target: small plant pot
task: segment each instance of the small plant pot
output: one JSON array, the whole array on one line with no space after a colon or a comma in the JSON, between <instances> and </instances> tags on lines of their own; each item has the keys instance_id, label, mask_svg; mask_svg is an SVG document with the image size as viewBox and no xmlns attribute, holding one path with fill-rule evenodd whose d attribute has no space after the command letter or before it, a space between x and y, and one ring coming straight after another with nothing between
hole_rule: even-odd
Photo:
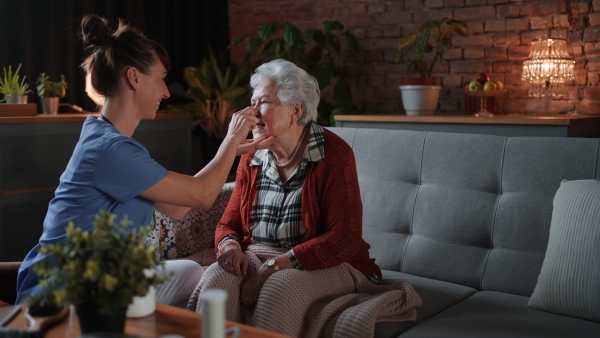
<instances>
[{"instance_id":1,"label":"small plant pot","mask_svg":"<svg viewBox=\"0 0 600 338\"><path fill-rule=\"evenodd\" d=\"M28 102L28 95L5 95L6 103L9 104L27 104Z\"/></svg>"},{"instance_id":2,"label":"small plant pot","mask_svg":"<svg viewBox=\"0 0 600 338\"><path fill-rule=\"evenodd\" d=\"M405 85L407 86L400 86L404 108L406 112L406 115L433 115L437 107L441 86Z\"/></svg>"},{"instance_id":3,"label":"small plant pot","mask_svg":"<svg viewBox=\"0 0 600 338\"><path fill-rule=\"evenodd\" d=\"M116 306L110 310L109 314L101 313L99 308L96 304L90 303L85 303L76 305L76 310L79 322L81 333L124 333L127 306Z\"/></svg>"},{"instance_id":4,"label":"small plant pot","mask_svg":"<svg viewBox=\"0 0 600 338\"><path fill-rule=\"evenodd\" d=\"M41 101L42 109L43 114L57 114L58 112L59 101L59 97L41 97Z\"/></svg>"}]
</instances>

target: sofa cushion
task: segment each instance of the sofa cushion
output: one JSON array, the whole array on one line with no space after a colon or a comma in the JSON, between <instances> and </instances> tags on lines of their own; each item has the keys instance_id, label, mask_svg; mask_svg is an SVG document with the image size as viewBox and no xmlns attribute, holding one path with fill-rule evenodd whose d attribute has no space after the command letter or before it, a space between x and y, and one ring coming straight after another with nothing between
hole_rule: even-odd
<instances>
[{"instance_id":1,"label":"sofa cushion","mask_svg":"<svg viewBox=\"0 0 600 338\"><path fill-rule=\"evenodd\" d=\"M380 282L382 284L389 284L402 281L410 283L421 297L423 301L423 305L417 309L417 317L415 322L382 322L377 324L375 328L375 337L396 337L401 333L415 324L423 321L436 315L446 309L466 299L478 291L475 289L461 285L441 281L388 270L382 270L383 278Z\"/></svg>"},{"instance_id":2,"label":"sofa cushion","mask_svg":"<svg viewBox=\"0 0 600 338\"><path fill-rule=\"evenodd\" d=\"M586 319L600 322L600 181L594 180L565 181L561 183L554 199L549 241L538 282L529 302L529 306L542 310Z\"/></svg>"},{"instance_id":3,"label":"sofa cushion","mask_svg":"<svg viewBox=\"0 0 600 338\"><path fill-rule=\"evenodd\" d=\"M156 246L156 254L158 259L173 259L184 258L191 259L202 265L210 265L215 261L214 248L214 235L216 227L223 213L235 186L235 182L226 183L210 208L192 208L181 220L175 220L159 212L155 211L152 223L153 229L149 234L145 243Z\"/></svg>"},{"instance_id":4,"label":"sofa cushion","mask_svg":"<svg viewBox=\"0 0 600 338\"><path fill-rule=\"evenodd\" d=\"M482 291L475 294L466 300L452 307L432 318L422 322L404 332L400 337L438 337L453 338L484 337L488 338L501 337L528 337L560 338L569 337L600 337L600 325L594 322L537 310L527 307L528 297L492 291Z\"/></svg>"}]
</instances>

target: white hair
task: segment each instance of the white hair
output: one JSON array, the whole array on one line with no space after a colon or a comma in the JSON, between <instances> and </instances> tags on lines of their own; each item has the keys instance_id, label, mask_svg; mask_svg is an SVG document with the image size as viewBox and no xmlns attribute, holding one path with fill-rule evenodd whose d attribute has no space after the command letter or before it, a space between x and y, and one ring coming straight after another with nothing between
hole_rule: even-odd
<instances>
[{"instance_id":1,"label":"white hair","mask_svg":"<svg viewBox=\"0 0 600 338\"><path fill-rule=\"evenodd\" d=\"M303 113L297 123L305 125L311 122L316 122L318 114L317 109L320 99L320 91L318 83L316 79L305 71L293 63L283 59L277 59L263 64L256 69L253 73L250 80L250 85L253 91L260 84L265 81L270 81L274 84L276 92L276 98L281 104L288 105L301 104L303 108Z\"/></svg>"}]
</instances>

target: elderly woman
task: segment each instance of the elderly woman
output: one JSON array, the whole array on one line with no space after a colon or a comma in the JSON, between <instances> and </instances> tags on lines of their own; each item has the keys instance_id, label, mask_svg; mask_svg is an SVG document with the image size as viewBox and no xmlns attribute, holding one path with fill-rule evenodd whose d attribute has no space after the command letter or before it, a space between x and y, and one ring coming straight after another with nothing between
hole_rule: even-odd
<instances>
[{"instance_id":1,"label":"elderly woman","mask_svg":"<svg viewBox=\"0 0 600 338\"><path fill-rule=\"evenodd\" d=\"M235 189L216 231L215 242L219 261L208 268L198 285L187 308L203 313L202 304L198 302L198 293L208 289L218 288L227 290L226 319L245 323L289 335L306 337L323 335L328 324L324 321L319 326L316 321L334 314L332 304L322 303L324 298L332 300L342 296L362 293L377 294L390 289L375 285L381 277L380 268L369 255L369 246L362 238L362 207L354 157L351 148L338 136L316 124L320 92L317 81L303 70L286 60L274 60L257 68L251 78L253 93L251 101L257 117L257 125L252 131L255 138L268 136L276 138L268 147L242 157L238 169ZM409 284L394 288L404 290L403 304L392 313L401 319L414 319L414 306L421 301ZM384 306L385 296L378 300ZM329 306L321 309L317 303Z\"/></svg>"}]
</instances>

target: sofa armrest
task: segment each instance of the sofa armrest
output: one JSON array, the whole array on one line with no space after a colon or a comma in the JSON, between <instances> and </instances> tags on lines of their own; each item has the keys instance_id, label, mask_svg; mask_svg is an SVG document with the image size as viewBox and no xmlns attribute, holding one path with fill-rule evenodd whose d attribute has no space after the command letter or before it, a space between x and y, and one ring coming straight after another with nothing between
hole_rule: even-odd
<instances>
[{"instance_id":1,"label":"sofa armrest","mask_svg":"<svg viewBox=\"0 0 600 338\"><path fill-rule=\"evenodd\" d=\"M0 262L0 300L10 304L14 304L16 297L17 277L21 262Z\"/></svg>"},{"instance_id":2,"label":"sofa armrest","mask_svg":"<svg viewBox=\"0 0 600 338\"><path fill-rule=\"evenodd\" d=\"M155 211L152 223L153 229L147 240L147 244L154 245L157 247L157 258L161 260L188 258L198 262L202 265L209 265L215 260L214 251L214 241L216 226L221 218L233 191L235 182L230 182L225 184L212 206L209 208L193 208L179 221Z\"/></svg>"}]
</instances>

